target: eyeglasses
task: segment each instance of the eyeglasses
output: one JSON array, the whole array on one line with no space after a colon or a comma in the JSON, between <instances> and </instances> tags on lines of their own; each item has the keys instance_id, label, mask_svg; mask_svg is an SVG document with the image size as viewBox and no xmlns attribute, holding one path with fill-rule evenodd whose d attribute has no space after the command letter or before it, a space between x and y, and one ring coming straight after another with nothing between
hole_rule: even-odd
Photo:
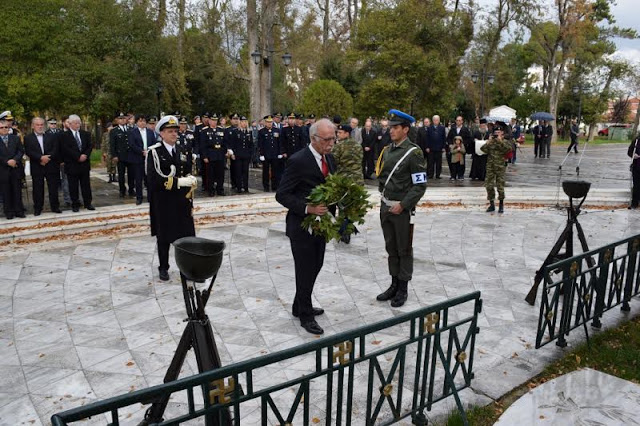
<instances>
[{"instance_id":1,"label":"eyeglasses","mask_svg":"<svg viewBox=\"0 0 640 426\"><path fill-rule=\"evenodd\" d=\"M321 137L317 135L314 135L314 137L315 137L322 141L327 142L335 142L337 137L333 136L326 138Z\"/></svg>"},{"instance_id":2,"label":"eyeglasses","mask_svg":"<svg viewBox=\"0 0 640 426\"><path fill-rule=\"evenodd\" d=\"M0 126L0 129L7 129L10 127L4 126Z\"/></svg>"}]
</instances>

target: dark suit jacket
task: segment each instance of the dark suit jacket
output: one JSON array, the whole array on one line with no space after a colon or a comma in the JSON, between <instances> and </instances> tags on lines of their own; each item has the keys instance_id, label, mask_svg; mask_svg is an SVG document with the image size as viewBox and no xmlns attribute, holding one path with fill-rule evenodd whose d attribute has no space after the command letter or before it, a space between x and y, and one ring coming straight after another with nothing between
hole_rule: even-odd
<instances>
[{"instance_id":1,"label":"dark suit jacket","mask_svg":"<svg viewBox=\"0 0 640 426\"><path fill-rule=\"evenodd\" d=\"M418 129L417 138L416 144L421 148L424 153L426 153L428 135L427 134L427 127L423 126Z\"/></svg>"},{"instance_id":2,"label":"dark suit jacket","mask_svg":"<svg viewBox=\"0 0 640 426\"><path fill-rule=\"evenodd\" d=\"M281 204L288 209L286 220L286 235L293 239L298 238L305 238L309 237L309 233L300 226L306 215L305 210L308 196L315 187L326 181L309 147L305 147L290 157L289 159L276 194L276 200ZM330 154L325 157L331 173L335 170L335 163L333 158Z\"/></svg>"},{"instance_id":3,"label":"dark suit jacket","mask_svg":"<svg viewBox=\"0 0 640 426\"><path fill-rule=\"evenodd\" d=\"M140 131L137 126L132 129L130 128L128 137L130 150L127 154L126 161L136 164L143 164L145 160L143 152L144 148L144 143ZM147 148L155 144L156 144L156 139L153 131L145 127L145 129L147 140Z\"/></svg>"},{"instance_id":4,"label":"dark suit jacket","mask_svg":"<svg viewBox=\"0 0 640 426\"><path fill-rule=\"evenodd\" d=\"M427 132L427 139L426 148L428 148L432 151L443 151L446 147L446 136L445 127L441 124L437 126L432 125L428 127Z\"/></svg>"},{"instance_id":5,"label":"dark suit jacket","mask_svg":"<svg viewBox=\"0 0 640 426\"><path fill-rule=\"evenodd\" d=\"M25 137L24 142L26 154L29 158L31 162L30 166L32 175L56 174L60 172L61 153L59 147L59 139L54 133L43 133L43 139L44 153L42 150L34 132ZM44 166L39 163L43 155L50 155L50 159L51 161Z\"/></svg>"},{"instance_id":6,"label":"dark suit jacket","mask_svg":"<svg viewBox=\"0 0 640 426\"><path fill-rule=\"evenodd\" d=\"M373 150L377 140L377 135L376 131L372 128L370 129L368 133L367 132L365 128L362 128L361 134L362 138L362 146L371 148L371 153L373 153Z\"/></svg>"},{"instance_id":7,"label":"dark suit jacket","mask_svg":"<svg viewBox=\"0 0 640 426\"><path fill-rule=\"evenodd\" d=\"M65 172L68 174L77 174L88 173L90 170L90 157L92 150L92 143L90 133L83 130L79 130L79 133L82 144L82 150L78 149L77 143L71 131L70 130L62 133L60 137L60 148L62 152L63 161L65 165ZM87 157L86 161L82 162L79 161L81 154L85 154Z\"/></svg>"},{"instance_id":8,"label":"dark suit jacket","mask_svg":"<svg viewBox=\"0 0 640 426\"><path fill-rule=\"evenodd\" d=\"M22 158L24 154L24 150L21 142L18 136L9 134L8 137L8 148L0 138L0 182L7 182L13 179L22 179L24 176L24 170L22 162ZM10 159L17 161L17 167L12 167L7 164Z\"/></svg>"},{"instance_id":9,"label":"dark suit jacket","mask_svg":"<svg viewBox=\"0 0 640 426\"><path fill-rule=\"evenodd\" d=\"M475 148L474 144L472 145L474 141L473 137L469 128L465 126L462 126L458 135L457 128L455 123L451 128L447 136L447 142L449 145L453 144L455 136L461 136L464 147L468 154L472 148Z\"/></svg>"}]
</instances>

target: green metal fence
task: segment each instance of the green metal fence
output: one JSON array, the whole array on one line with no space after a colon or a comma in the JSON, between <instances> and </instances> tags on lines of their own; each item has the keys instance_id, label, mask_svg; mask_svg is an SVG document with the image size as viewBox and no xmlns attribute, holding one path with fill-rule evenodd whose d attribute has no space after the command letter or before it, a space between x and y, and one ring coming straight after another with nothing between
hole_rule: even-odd
<instances>
[{"instance_id":1,"label":"green metal fence","mask_svg":"<svg viewBox=\"0 0 640 426\"><path fill-rule=\"evenodd\" d=\"M629 311L631 298L640 294L640 270L638 266L638 257L640 246L640 234L625 239L549 265L543 269L544 281L536 341L536 349L556 340L559 347L566 347L566 338L573 329L582 327L589 338L587 324L591 319L593 327L600 328L602 315L607 311L621 304L621 310Z\"/></svg>"},{"instance_id":2,"label":"green metal fence","mask_svg":"<svg viewBox=\"0 0 640 426\"><path fill-rule=\"evenodd\" d=\"M130 424L132 414L143 416L144 408L139 404L147 404L168 393L174 396L186 391L186 403L170 402L162 425L174 425L211 414L218 415L222 424L221 408L226 407L231 411L234 425L254 424L307 425L311 424L342 425L359 424L374 425L393 424L409 416L414 424L426 425L425 411L430 411L434 403L452 396L466 423L463 407L458 392L471 385L478 316L483 306L479 291L384 320L278 352L226 366L222 368L55 414L52 418L53 426L60 426L96 416L113 425L119 425L126 411Z\"/></svg>"}]
</instances>

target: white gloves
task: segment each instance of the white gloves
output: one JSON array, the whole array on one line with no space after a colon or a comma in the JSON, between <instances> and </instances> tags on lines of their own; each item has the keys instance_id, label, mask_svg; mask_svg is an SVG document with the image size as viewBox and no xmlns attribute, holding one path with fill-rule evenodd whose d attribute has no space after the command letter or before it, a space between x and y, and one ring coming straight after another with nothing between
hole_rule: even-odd
<instances>
[{"instance_id":1,"label":"white gloves","mask_svg":"<svg viewBox=\"0 0 640 426\"><path fill-rule=\"evenodd\" d=\"M231 156L235 155L234 154L233 150L229 149L228 148L227 154Z\"/></svg>"},{"instance_id":2,"label":"white gloves","mask_svg":"<svg viewBox=\"0 0 640 426\"><path fill-rule=\"evenodd\" d=\"M278 159L282 159L284 157L282 155L278 155L277 157Z\"/></svg>"},{"instance_id":3,"label":"white gloves","mask_svg":"<svg viewBox=\"0 0 640 426\"><path fill-rule=\"evenodd\" d=\"M197 158L197 155L196 154L192 154L192 159L194 162Z\"/></svg>"},{"instance_id":4,"label":"white gloves","mask_svg":"<svg viewBox=\"0 0 640 426\"><path fill-rule=\"evenodd\" d=\"M260 161L264 162L265 161L265 157L263 156L261 156L259 157Z\"/></svg>"},{"instance_id":5,"label":"white gloves","mask_svg":"<svg viewBox=\"0 0 640 426\"><path fill-rule=\"evenodd\" d=\"M193 176L189 175L190 176L183 177L179 177L178 180L178 188L195 187L197 186L197 178Z\"/></svg>"}]
</instances>

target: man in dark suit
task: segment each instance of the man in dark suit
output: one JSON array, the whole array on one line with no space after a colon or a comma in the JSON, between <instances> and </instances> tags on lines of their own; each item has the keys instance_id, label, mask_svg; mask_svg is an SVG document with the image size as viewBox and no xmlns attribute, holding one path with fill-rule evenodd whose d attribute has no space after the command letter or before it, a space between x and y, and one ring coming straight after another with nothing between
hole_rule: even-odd
<instances>
[{"instance_id":1,"label":"man in dark suit","mask_svg":"<svg viewBox=\"0 0 640 426\"><path fill-rule=\"evenodd\" d=\"M553 127L549 125L547 121L541 120L538 125L533 128L534 140L534 158L545 158L545 153L547 158L549 158L550 150L550 143L553 131Z\"/></svg>"},{"instance_id":2,"label":"man in dark suit","mask_svg":"<svg viewBox=\"0 0 640 426\"><path fill-rule=\"evenodd\" d=\"M445 148L446 144L446 136L445 127L440 124L440 118L438 115L434 115L432 119L433 123L427 130L427 136L426 151L428 156L427 163L427 171L429 179L433 178L440 179L442 164L442 152Z\"/></svg>"},{"instance_id":3,"label":"man in dark suit","mask_svg":"<svg viewBox=\"0 0 640 426\"><path fill-rule=\"evenodd\" d=\"M24 143L26 153L30 160L33 189L34 215L39 216L42 211L44 203L44 183L46 178L50 207L52 212L61 213L59 202L58 193L60 182L60 155L59 142L57 136L53 133L49 133L45 132L45 122L43 118L39 117L32 118L32 126L33 132L25 137Z\"/></svg>"},{"instance_id":4,"label":"man in dark suit","mask_svg":"<svg viewBox=\"0 0 640 426\"><path fill-rule=\"evenodd\" d=\"M156 143L154 132L147 128L147 123L145 115L137 115L135 118L136 127L130 130L128 136L129 150L126 160L129 165L129 171L133 176L136 199L136 204L139 205L143 203L143 183L145 174L144 165L148 147Z\"/></svg>"},{"instance_id":5,"label":"man in dark suit","mask_svg":"<svg viewBox=\"0 0 640 426\"><path fill-rule=\"evenodd\" d=\"M12 219L15 217L25 218L25 210L22 201L22 179L24 176L24 170L22 162L22 158L24 154L22 143L17 135L9 134L10 128L10 123L4 119L0 119L0 192L3 197L4 214L7 219Z\"/></svg>"},{"instance_id":6,"label":"man in dark suit","mask_svg":"<svg viewBox=\"0 0 640 426\"><path fill-rule=\"evenodd\" d=\"M158 121L157 128L160 133L161 141L149 147L146 169L148 180L148 190L150 194L150 213L151 235L156 236L159 261L159 279L165 281L169 281L169 249L171 243L180 238L195 235L194 223L192 213L192 195L197 185L197 179L190 175L191 170L188 164L191 159L187 157L181 146L177 144L179 123L175 116L167 115Z\"/></svg>"},{"instance_id":7,"label":"man in dark suit","mask_svg":"<svg viewBox=\"0 0 640 426\"><path fill-rule=\"evenodd\" d=\"M92 196L90 184L90 157L92 149L91 133L80 129L81 125L81 118L77 115L70 115L68 119L69 126L69 130L62 134L60 147L62 151L66 174L68 179L72 208L73 212L78 212L80 207L79 196L79 186L82 193L82 197L84 205L87 210L95 210L92 204Z\"/></svg>"},{"instance_id":8,"label":"man in dark suit","mask_svg":"<svg viewBox=\"0 0 640 426\"><path fill-rule=\"evenodd\" d=\"M326 242L323 237L315 236L302 228L301 224L307 214L320 215L328 214L328 206L308 204L307 197L316 186L324 183L327 175L335 169L333 159L330 154L336 138L334 125L328 119L322 119L310 127L311 144L290 157L276 194L276 200L288 209L286 220L286 234L290 240L295 265L296 291L292 309L293 315L300 318L301 326L311 334L321 334L325 331L316 323L315 316L325 313L323 309L313 307L311 298L316 279L323 265Z\"/></svg>"},{"instance_id":9,"label":"man in dark suit","mask_svg":"<svg viewBox=\"0 0 640 426\"><path fill-rule=\"evenodd\" d=\"M374 151L377 138L377 134L373 128L371 119L367 119L361 133L363 153L363 161L362 165L363 171L363 175L365 179L371 179L373 174L375 171L375 166Z\"/></svg>"},{"instance_id":10,"label":"man in dark suit","mask_svg":"<svg viewBox=\"0 0 640 426\"><path fill-rule=\"evenodd\" d=\"M109 133L112 162L116 163L117 167L120 197L124 198L127 191L127 185L125 185L125 172L128 186L128 192L129 196L134 196L135 175L134 168L129 162L130 143L128 138L129 136L127 125L127 117L123 112L115 113L114 120L114 127Z\"/></svg>"},{"instance_id":11,"label":"man in dark suit","mask_svg":"<svg viewBox=\"0 0 640 426\"><path fill-rule=\"evenodd\" d=\"M470 153L475 147L475 142L469 128L464 125L464 120L462 116L457 116L454 124L451 128L447 136L447 145L454 145L454 138L458 136L462 137L462 142L467 153ZM458 175L454 177L454 173L451 173L451 180L456 178L464 180L465 167L465 163L464 159L461 163ZM449 162L451 157L449 154Z\"/></svg>"}]
</instances>

